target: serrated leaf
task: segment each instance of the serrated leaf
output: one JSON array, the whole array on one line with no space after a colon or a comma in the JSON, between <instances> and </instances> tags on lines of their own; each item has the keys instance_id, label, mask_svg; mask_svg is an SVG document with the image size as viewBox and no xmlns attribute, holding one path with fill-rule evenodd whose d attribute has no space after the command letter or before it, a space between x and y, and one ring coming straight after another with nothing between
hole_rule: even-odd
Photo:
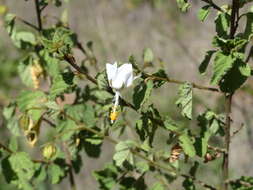
<instances>
[{"instance_id":1,"label":"serrated leaf","mask_svg":"<svg viewBox=\"0 0 253 190\"><path fill-rule=\"evenodd\" d=\"M149 164L147 162L143 161L140 161L136 163L136 168L139 172L144 173L148 171L149 171Z\"/></svg>"},{"instance_id":2,"label":"serrated leaf","mask_svg":"<svg viewBox=\"0 0 253 190\"><path fill-rule=\"evenodd\" d=\"M14 115L15 113L16 105L14 104L9 104L8 106L4 107L3 111L3 115L4 117L7 121L11 119Z\"/></svg>"},{"instance_id":3,"label":"serrated leaf","mask_svg":"<svg viewBox=\"0 0 253 190\"><path fill-rule=\"evenodd\" d=\"M26 57L22 60L21 61L18 66L18 72L21 79L23 83L29 87L34 87L34 84L32 78L31 72L32 58L31 56L28 56Z\"/></svg>"},{"instance_id":4,"label":"serrated leaf","mask_svg":"<svg viewBox=\"0 0 253 190\"><path fill-rule=\"evenodd\" d=\"M113 164L107 164L103 170L93 172L93 175L95 178L99 183L99 189L104 190L112 190L113 188L117 183L118 170L117 169Z\"/></svg>"},{"instance_id":5,"label":"serrated leaf","mask_svg":"<svg viewBox=\"0 0 253 190\"><path fill-rule=\"evenodd\" d=\"M209 14L210 12L210 8L209 10L210 6L211 5L205 5L207 6L203 6L198 12L198 19L203 22L204 20L205 22L205 20Z\"/></svg>"},{"instance_id":6,"label":"serrated leaf","mask_svg":"<svg viewBox=\"0 0 253 190\"><path fill-rule=\"evenodd\" d=\"M19 48L24 49L31 46L36 44L36 42L35 35L33 33L25 31L19 31L21 32L17 32L15 36L14 44Z\"/></svg>"},{"instance_id":7,"label":"serrated leaf","mask_svg":"<svg viewBox=\"0 0 253 190\"><path fill-rule=\"evenodd\" d=\"M246 12L247 21L246 26L244 31L243 36L245 39L250 40L252 38L253 32L253 13L251 12L247 13Z\"/></svg>"},{"instance_id":8,"label":"serrated leaf","mask_svg":"<svg viewBox=\"0 0 253 190\"><path fill-rule=\"evenodd\" d=\"M176 122L169 118L166 118L165 122L164 120L164 126L167 130L175 132L180 133L184 130L184 127L181 126L176 123Z\"/></svg>"},{"instance_id":9,"label":"serrated leaf","mask_svg":"<svg viewBox=\"0 0 253 190\"><path fill-rule=\"evenodd\" d=\"M113 159L115 162L117 166L121 167L124 162L127 161L131 164L133 164L133 156L131 152L131 147L132 149L135 145L136 144L132 141L128 140L126 141L122 141L118 143L115 147L115 149L116 153L114 154Z\"/></svg>"},{"instance_id":10,"label":"serrated leaf","mask_svg":"<svg viewBox=\"0 0 253 190\"><path fill-rule=\"evenodd\" d=\"M217 51L214 50L209 50L211 51L207 51L205 55L204 59L201 63L198 69L199 69L200 74L203 74L201 75L205 74L206 70L208 66L208 64L209 64L213 54Z\"/></svg>"},{"instance_id":11,"label":"serrated leaf","mask_svg":"<svg viewBox=\"0 0 253 190\"><path fill-rule=\"evenodd\" d=\"M15 184L20 188L31 190L33 189L32 185L30 184L30 180L31 180L35 172L35 165L31 160L29 156L26 152L19 152L12 154L8 159L11 167L17 176L17 177L16 181L11 182Z\"/></svg>"},{"instance_id":12,"label":"serrated leaf","mask_svg":"<svg viewBox=\"0 0 253 190\"><path fill-rule=\"evenodd\" d=\"M216 27L216 31L219 37L223 37L226 38L228 34L227 35L230 23L230 17L227 13L223 13L219 12L215 20Z\"/></svg>"},{"instance_id":13,"label":"serrated leaf","mask_svg":"<svg viewBox=\"0 0 253 190\"><path fill-rule=\"evenodd\" d=\"M59 165L54 164L50 164L48 170L50 171L48 171L51 177L51 182L52 184L56 184L60 182L61 180L65 175L64 168L59 166Z\"/></svg>"},{"instance_id":14,"label":"serrated leaf","mask_svg":"<svg viewBox=\"0 0 253 190\"><path fill-rule=\"evenodd\" d=\"M214 68L213 75L211 79L211 84L215 85L219 84L220 81L228 71L232 68L235 61L233 57L230 55L226 55L222 53L224 52L219 52L215 54L217 55L216 56L214 60Z\"/></svg>"},{"instance_id":15,"label":"serrated leaf","mask_svg":"<svg viewBox=\"0 0 253 190\"><path fill-rule=\"evenodd\" d=\"M179 138L179 143L180 145L183 149L185 153L186 154L191 157L192 157L196 155L195 147L194 149L193 142L188 134L185 133L185 134L180 135Z\"/></svg>"},{"instance_id":16,"label":"serrated leaf","mask_svg":"<svg viewBox=\"0 0 253 190\"><path fill-rule=\"evenodd\" d=\"M27 113L31 116L34 121L37 121L40 117L44 109L43 107L45 102L47 101L47 98L43 91L22 91L20 95L18 96L17 101L18 107L20 110L20 111L24 113L24 112L28 111Z\"/></svg>"},{"instance_id":17,"label":"serrated leaf","mask_svg":"<svg viewBox=\"0 0 253 190\"><path fill-rule=\"evenodd\" d=\"M102 72L97 74L96 78L97 80L99 90L100 89L107 89L109 85L108 82L107 78L106 73L105 71Z\"/></svg>"},{"instance_id":18,"label":"serrated leaf","mask_svg":"<svg viewBox=\"0 0 253 190\"><path fill-rule=\"evenodd\" d=\"M60 74L56 77L54 78L53 83L50 90L50 98L53 99L59 95L60 95L66 91L67 89L73 85L74 74L71 72L66 72L61 74Z\"/></svg>"},{"instance_id":19,"label":"serrated leaf","mask_svg":"<svg viewBox=\"0 0 253 190\"><path fill-rule=\"evenodd\" d=\"M142 82L134 88L133 101L134 104L137 109L140 109L148 100L150 98L153 87L153 81L149 80L148 81L147 83Z\"/></svg>"},{"instance_id":20,"label":"serrated leaf","mask_svg":"<svg viewBox=\"0 0 253 190\"><path fill-rule=\"evenodd\" d=\"M180 84L179 91L179 97L177 101L176 100L176 105L181 108L181 114L185 117L189 119L192 119L192 98L193 94L192 85L189 83L185 83L181 85Z\"/></svg>"},{"instance_id":21,"label":"serrated leaf","mask_svg":"<svg viewBox=\"0 0 253 190\"><path fill-rule=\"evenodd\" d=\"M41 91L22 91L20 95L18 96L17 101L18 106L21 111L24 112L28 109L35 107L37 108L44 104L46 99L46 95Z\"/></svg>"},{"instance_id":22,"label":"serrated leaf","mask_svg":"<svg viewBox=\"0 0 253 190\"><path fill-rule=\"evenodd\" d=\"M197 138L196 139L195 145L197 153L200 157L203 157L207 153L208 143L211 136L215 135L222 126L221 127L221 122L217 120L218 116L215 113L209 110L204 113L198 116L198 124L201 128L200 136Z\"/></svg>"},{"instance_id":23,"label":"serrated leaf","mask_svg":"<svg viewBox=\"0 0 253 190\"><path fill-rule=\"evenodd\" d=\"M252 76L251 75L251 67L247 64L246 63L244 64L239 66L239 70L242 75L246 77Z\"/></svg>"}]
</instances>

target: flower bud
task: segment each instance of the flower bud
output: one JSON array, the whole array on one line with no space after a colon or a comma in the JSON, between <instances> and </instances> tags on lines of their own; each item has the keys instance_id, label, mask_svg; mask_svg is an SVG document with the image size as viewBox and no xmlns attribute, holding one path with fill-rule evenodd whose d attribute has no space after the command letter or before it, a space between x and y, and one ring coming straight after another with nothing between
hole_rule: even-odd
<instances>
[{"instance_id":1,"label":"flower bud","mask_svg":"<svg viewBox=\"0 0 253 190\"><path fill-rule=\"evenodd\" d=\"M43 149L43 156L44 158L49 160L50 159L54 156L55 156L56 152L56 146L53 144L50 144L46 145Z\"/></svg>"}]
</instances>

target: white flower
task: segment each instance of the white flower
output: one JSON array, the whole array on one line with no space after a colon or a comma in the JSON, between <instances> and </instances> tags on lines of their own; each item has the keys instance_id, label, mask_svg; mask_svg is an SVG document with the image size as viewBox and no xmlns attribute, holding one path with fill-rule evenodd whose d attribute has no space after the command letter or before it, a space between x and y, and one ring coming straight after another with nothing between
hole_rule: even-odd
<instances>
[{"instance_id":1,"label":"white flower","mask_svg":"<svg viewBox=\"0 0 253 190\"><path fill-rule=\"evenodd\" d=\"M133 71L132 64L126 63L122 65L118 68L117 66L117 62L116 62L113 64L107 63L106 66L106 71L109 84L114 91L115 93L115 101L114 105L113 110L110 117L111 117L111 122L112 122L117 119L116 118L117 116L116 109L119 103L120 91L126 87L128 87L132 85L134 79L136 79L133 76Z\"/></svg>"}]
</instances>

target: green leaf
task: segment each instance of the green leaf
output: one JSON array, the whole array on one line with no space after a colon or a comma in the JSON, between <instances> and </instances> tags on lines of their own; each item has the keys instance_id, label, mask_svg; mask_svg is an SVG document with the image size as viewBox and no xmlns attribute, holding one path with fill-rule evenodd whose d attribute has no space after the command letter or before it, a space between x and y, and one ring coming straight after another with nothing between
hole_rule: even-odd
<instances>
[{"instance_id":1,"label":"green leaf","mask_svg":"<svg viewBox=\"0 0 253 190\"><path fill-rule=\"evenodd\" d=\"M50 52L50 53L54 53L60 57L62 57L67 54L70 54L71 52L71 48L76 44L77 38L76 40L76 35L70 30L66 28L62 27L59 27L55 28L43 29L43 36L41 39L41 41L46 50Z\"/></svg>"},{"instance_id":2,"label":"green leaf","mask_svg":"<svg viewBox=\"0 0 253 190\"><path fill-rule=\"evenodd\" d=\"M54 79L55 78L60 74L60 69L59 64L60 66L60 60L55 57L54 57L46 50L44 49L39 52L40 54L40 56L45 66L46 73Z\"/></svg>"},{"instance_id":3,"label":"green leaf","mask_svg":"<svg viewBox=\"0 0 253 190\"><path fill-rule=\"evenodd\" d=\"M31 180L35 172L35 165L31 160L29 156L26 152L19 152L12 154L8 159L10 165L12 169L15 173L17 177L16 181L13 181L11 182L15 184L19 187L17 188L22 188L28 190L32 190L33 188L31 184L30 185L30 180Z\"/></svg>"},{"instance_id":4,"label":"green leaf","mask_svg":"<svg viewBox=\"0 0 253 190\"><path fill-rule=\"evenodd\" d=\"M239 58L235 58L235 61L233 65L232 69L230 69L219 83L221 91L225 92L232 93L240 87L246 81L248 77L244 75L248 75L249 69L248 66L246 66L244 61L243 60Z\"/></svg>"},{"instance_id":5,"label":"green leaf","mask_svg":"<svg viewBox=\"0 0 253 190\"><path fill-rule=\"evenodd\" d=\"M17 101L18 106L21 112L25 112L28 111L27 113L31 116L34 121L36 121L40 118L42 113L45 108L43 107L46 102L47 102L47 98L43 91L22 91L20 95L18 96Z\"/></svg>"},{"instance_id":6,"label":"green leaf","mask_svg":"<svg viewBox=\"0 0 253 190\"><path fill-rule=\"evenodd\" d=\"M223 126L223 125L222 121L219 120L219 116L217 115L213 112L209 110L198 116L198 126L202 127L201 128L200 135L196 140L195 145L197 153L198 156L203 157L204 157L207 152L208 144L210 137L216 134Z\"/></svg>"},{"instance_id":7,"label":"green leaf","mask_svg":"<svg viewBox=\"0 0 253 190\"><path fill-rule=\"evenodd\" d=\"M195 156L196 154L195 147L194 149L193 141L192 141L190 136L186 133L179 136L179 143L180 145L183 149L185 153L186 154L191 157Z\"/></svg>"},{"instance_id":8,"label":"green leaf","mask_svg":"<svg viewBox=\"0 0 253 190\"><path fill-rule=\"evenodd\" d=\"M48 168L48 173L50 174L51 178L51 182L52 184L56 184L60 182L61 180L65 175L65 173L64 168L59 166L60 165L54 164L50 164Z\"/></svg>"},{"instance_id":9,"label":"green leaf","mask_svg":"<svg viewBox=\"0 0 253 190\"><path fill-rule=\"evenodd\" d=\"M102 72L97 74L96 78L97 80L99 90L100 89L108 89L109 86L105 70Z\"/></svg>"},{"instance_id":10,"label":"green leaf","mask_svg":"<svg viewBox=\"0 0 253 190\"><path fill-rule=\"evenodd\" d=\"M149 80L146 83L144 82L143 81L134 88L133 101L134 104L137 109L143 108L142 107L149 99L150 98L153 87L153 81Z\"/></svg>"},{"instance_id":11,"label":"green leaf","mask_svg":"<svg viewBox=\"0 0 253 190\"><path fill-rule=\"evenodd\" d=\"M164 122L164 127L168 130L174 132L181 133L185 128L178 124L170 118L167 117L165 121Z\"/></svg>"},{"instance_id":12,"label":"green leaf","mask_svg":"<svg viewBox=\"0 0 253 190\"><path fill-rule=\"evenodd\" d=\"M119 172L117 168L112 164L107 164L103 170L93 172L93 175L98 182L99 184L99 189L104 190L111 190L115 188L113 188L117 183L117 177Z\"/></svg>"},{"instance_id":13,"label":"green leaf","mask_svg":"<svg viewBox=\"0 0 253 190\"><path fill-rule=\"evenodd\" d=\"M143 55L144 63L152 63L154 59L154 55L151 49L149 48L145 48L147 49L144 49Z\"/></svg>"},{"instance_id":14,"label":"green leaf","mask_svg":"<svg viewBox=\"0 0 253 190\"><path fill-rule=\"evenodd\" d=\"M158 182L157 182L149 189L152 190L165 190L164 186L162 184Z\"/></svg>"},{"instance_id":15,"label":"green leaf","mask_svg":"<svg viewBox=\"0 0 253 190\"><path fill-rule=\"evenodd\" d=\"M8 15L7 13L4 19L5 25L5 27L10 37L14 36L16 31L15 25L15 21L16 15L8 13Z\"/></svg>"},{"instance_id":16,"label":"green leaf","mask_svg":"<svg viewBox=\"0 0 253 190\"><path fill-rule=\"evenodd\" d=\"M226 55L222 52L218 52L217 54L216 52L216 56L214 60L214 68L213 75L211 79L211 84L215 85L219 84L220 81L228 71L232 68L235 61L235 59L230 55Z\"/></svg>"},{"instance_id":17,"label":"green leaf","mask_svg":"<svg viewBox=\"0 0 253 190\"><path fill-rule=\"evenodd\" d=\"M230 16L226 13L224 13L218 12L218 14L215 20L216 27L216 31L219 37L222 37L227 38L228 36L228 31L230 23Z\"/></svg>"},{"instance_id":18,"label":"green leaf","mask_svg":"<svg viewBox=\"0 0 253 190\"><path fill-rule=\"evenodd\" d=\"M251 76L251 67L249 65L245 63L245 64L240 65L239 68L240 73L244 76L247 77Z\"/></svg>"},{"instance_id":19,"label":"green leaf","mask_svg":"<svg viewBox=\"0 0 253 190\"><path fill-rule=\"evenodd\" d=\"M18 149L18 144L17 137L13 136L10 138L10 139L9 143L8 148L14 152L16 152Z\"/></svg>"},{"instance_id":20,"label":"green leaf","mask_svg":"<svg viewBox=\"0 0 253 190\"><path fill-rule=\"evenodd\" d=\"M20 95L18 96L17 101L18 106L20 110L20 111L24 112L28 109L33 108L37 108L43 105L46 101L46 95L41 91L22 91Z\"/></svg>"},{"instance_id":21,"label":"green leaf","mask_svg":"<svg viewBox=\"0 0 253 190\"><path fill-rule=\"evenodd\" d=\"M127 161L131 164L133 165L133 156L131 152L131 148L135 147L135 143L132 141L128 140L126 141L122 141L117 144L115 148L116 153L114 154L113 159L115 161L116 165L117 166L121 167L125 161Z\"/></svg>"},{"instance_id":22,"label":"green leaf","mask_svg":"<svg viewBox=\"0 0 253 190\"><path fill-rule=\"evenodd\" d=\"M96 121L95 115L95 111L93 107L94 106L92 106L88 104L75 104L77 105L73 105L66 107L66 113L77 120L81 122L84 122L87 126L91 127L94 126L94 125Z\"/></svg>"},{"instance_id":23,"label":"green leaf","mask_svg":"<svg viewBox=\"0 0 253 190\"><path fill-rule=\"evenodd\" d=\"M150 168L148 163L144 161L140 161L136 163L136 168L139 172L144 173L150 170L148 169Z\"/></svg>"},{"instance_id":24,"label":"green leaf","mask_svg":"<svg viewBox=\"0 0 253 190\"><path fill-rule=\"evenodd\" d=\"M252 12L248 12L246 15L247 19L247 21L245 29L243 35L243 37L249 41L252 37L253 31L253 14Z\"/></svg>"},{"instance_id":25,"label":"green leaf","mask_svg":"<svg viewBox=\"0 0 253 190\"><path fill-rule=\"evenodd\" d=\"M207 6L203 6L198 12L198 19L203 22L204 20L205 22L205 20L209 14L210 13L210 9L208 9L212 6L209 5L205 5Z\"/></svg>"},{"instance_id":26,"label":"green leaf","mask_svg":"<svg viewBox=\"0 0 253 190\"><path fill-rule=\"evenodd\" d=\"M34 87L34 84L31 73L31 66L33 61L32 56L28 56L26 57L20 61L20 62L18 66L18 72L21 79L23 83L29 87Z\"/></svg>"},{"instance_id":27,"label":"green leaf","mask_svg":"<svg viewBox=\"0 0 253 190\"><path fill-rule=\"evenodd\" d=\"M179 9L183 12L187 12L188 10L191 6L188 2L187 0L177 0L177 4Z\"/></svg>"},{"instance_id":28,"label":"green leaf","mask_svg":"<svg viewBox=\"0 0 253 190\"><path fill-rule=\"evenodd\" d=\"M25 31L19 31L21 32L16 32L16 33L15 37L13 41L14 43L18 48L25 49L30 47L36 45L36 41L35 36L33 33Z\"/></svg>"},{"instance_id":29,"label":"green leaf","mask_svg":"<svg viewBox=\"0 0 253 190\"><path fill-rule=\"evenodd\" d=\"M207 68L209 63L210 63L210 62L212 55L217 51L213 50L209 50L211 51L207 51L205 55L204 59L201 63L199 67L199 70L200 74L205 74Z\"/></svg>"},{"instance_id":30,"label":"green leaf","mask_svg":"<svg viewBox=\"0 0 253 190\"><path fill-rule=\"evenodd\" d=\"M11 119L15 114L16 105L12 103L12 104L7 105L9 106L4 107L3 111L3 115L4 117L7 121Z\"/></svg>"},{"instance_id":31,"label":"green leaf","mask_svg":"<svg viewBox=\"0 0 253 190\"><path fill-rule=\"evenodd\" d=\"M188 177L183 181L183 186L185 190L196 190L196 189L193 179L192 179Z\"/></svg>"},{"instance_id":32,"label":"green leaf","mask_svg":"<svg viewBox=\"0 0 253 190\"><path fill-rule=\"evenodd\" d=\"M21 135L20 134L20 131L18 121L16 118L12 118L11 120L8 120L7 125L8 130L9 129L12 134L12 135L17 136Z\"/></svg>"},{"instance_id":33,"label":"green leaf","mask_svg":"<svg viewBox=\"0 0 253 190\"><path fill-rule=\"evenodd\" d=\"M176 100L176 105L181 108L181 114L185 117L189 119L192 119L192 98L193 94L192 85L189 83L185 83L181 85L180 84L179 91L179 97L177 101Z\"/></svg>"},{"instance_id":34,"label":"green leaf","mask_svg":"<svg viewBox=\"0 0 253 190\"><path fill-rule=\"evenodd\" d=\"M63 93L71 87L74 83L73 84L74 74L71 72L65 72L59 75L55 78L54 77L53 83L50 90L50 97L51 99L55 99L55 98Z\"/></svg>"}]
</instances>

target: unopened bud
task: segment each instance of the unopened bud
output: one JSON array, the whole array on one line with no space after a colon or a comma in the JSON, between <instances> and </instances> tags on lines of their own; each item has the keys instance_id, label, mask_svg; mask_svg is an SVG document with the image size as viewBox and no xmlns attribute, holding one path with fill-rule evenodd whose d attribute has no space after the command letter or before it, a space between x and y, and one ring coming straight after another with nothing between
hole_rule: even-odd
<instances>
[{"instance_id":1,"label":"unopened bud","mask_svg":"<svg viewBox=\"0 0 253 190\"><path fill-rule=\"evenodd\" d=\"M115 120L116 122L116 120L118 116L118 112L116 111L112 112L111 112L110 116L111 122L112 124Z\"/></svg>"},{"instance_id":2,"label":"unopened bud","mask_svg":"<svg viewBox=\"0 0 253 190\"><path fill-rule=\"evenodd\" d=\"M55 156L56 152L56 146L53 144L50 144L46 145L43 149L43 154L44 158L49 160L50 159L54 156Z\"/></svg>"}]
</instances>

